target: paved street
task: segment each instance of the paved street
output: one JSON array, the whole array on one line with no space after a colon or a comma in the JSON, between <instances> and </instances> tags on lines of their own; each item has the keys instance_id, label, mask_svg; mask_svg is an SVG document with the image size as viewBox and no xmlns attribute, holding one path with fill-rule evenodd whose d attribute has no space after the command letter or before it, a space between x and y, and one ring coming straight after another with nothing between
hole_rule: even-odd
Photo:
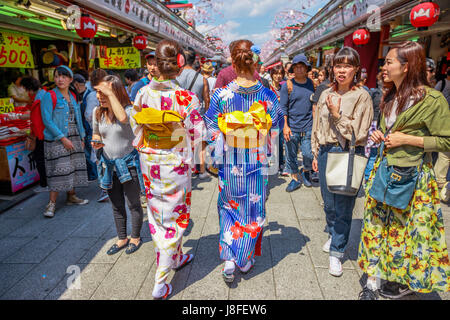
<instances>
[{"instance_id":1,"label":"paved street","mask_svg":"<svg viewBox=\"0 0 450 320\"><path fill-rule=\"evenodd\" d=\"M265 299L356 299L361 288L360 281L362 274L356 263L358 245L363 207L363 198L358 199L353 217L351 240L345 257L343 277L336 278L328 274L328 255L322 252L321 247L328 237L324 232L325 221L319 188L302 188L290 194L285 192L287 178L272 177L270 181L271 189L267 207L266 227L264 232L262 257L258 257L254 269L247 275L237 274L235 282L230 287L223 282L220 272L222 266L218 252L218 241L219 225L216 205L218 192L216 178L205 181L195 180L192 201L191 222L184 240L184 251L195 254L194 261L179 272L171 274L169 280L175 288L171 299L193 300L206 299L254 300ZM88 198L91 202L84 207L71 207L63 206L65 196L59 195L55 219L47 219L41 214L48 200L48 194L38 194L0 214L0 299L151 299L156 264L154 251L146 216L142 231L144 245L134 254L126 255L124 251L110 257L105 252L117 240L110 203L97 203L98 189L95 183L78 192L79 196ZM67 281L74 273L68 266L78 266L81 271L80 289L67 289ZM441 299L450 300L450 293L440 294L415 294L406 299ZM443 204L447 243L450 244L450 207Z\"/></svg>"}]
</instances>

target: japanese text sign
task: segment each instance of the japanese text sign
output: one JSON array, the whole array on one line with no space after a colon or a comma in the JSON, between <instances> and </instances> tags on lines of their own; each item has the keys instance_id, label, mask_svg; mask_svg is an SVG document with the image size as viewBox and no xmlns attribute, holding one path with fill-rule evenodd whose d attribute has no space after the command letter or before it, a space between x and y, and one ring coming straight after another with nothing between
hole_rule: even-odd
<instances>
[{"instance_id":1,"label":"japanese text sign","mask_svg":"<svg viewBox=\"0 0 450 320\"><path fill-rule=\"evenodd\" d=\"M14 112L14 100L11 98L1 98L0 101L0 113L5 113Z\"/></svg>"},{"instance_id":2,"label":"japanese text sign","mask_svg":"<svg viewBox=\"0 0 450 320\"><path fill-rule=\"evenodd\" d=\"M28 36L12 33L0 32L0 67L15 68L35 68L34 63L30 45L30 40Z\"/></svg>"},{"instance_id":3,"label":"japanese text sign","mask_svg":"<svg viewBox=\"0 0 450 320\"><path fill-rule=\"evenodd\" d=\"M105 69L132 69L141 67L141 61L140 52L136 48L132 47L120 47L116 48L107 48L106 53L107 51L106 57L99 57L100 64L100 68Z\"/></svg>"},{"instance_id":4,"label":"japanese text sign","mask_svg":"<svg viewBox=\"0 0 450 320\"><path fill-rule=\"evenodd\" d=\"M7 159L8 159L10 175L12 192L15 192L24 188L38 181L39 181L39 174L37 170L35 161L33 161L30 151L26 150L24 141L23 141L7 146L6 145Z\"/></svg>"}]
</instances>

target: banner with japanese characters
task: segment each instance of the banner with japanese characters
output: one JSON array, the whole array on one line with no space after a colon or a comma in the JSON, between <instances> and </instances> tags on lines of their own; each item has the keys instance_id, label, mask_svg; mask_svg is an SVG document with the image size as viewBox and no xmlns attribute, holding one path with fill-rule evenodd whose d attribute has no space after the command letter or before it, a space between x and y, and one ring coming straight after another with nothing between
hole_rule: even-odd
<instances>
[{"instance_id":1,"label":"banner with japanese characters","mask_svg":"<svg viewBox=\"0 0 450 320\"><path fill-rule=\"evenodd\" d=\"M116 48L106 48L106 50L101 50L99 57L100 64L100 68L105 69L133 69L141 67L141 60L140 51L133 47L118 47Z\"/></svg>"},{"instance_id":2,"label":"banner with japanese characters","mask_svg":"<svg viewBox=\"0 0 450 320\"><path fill-rule=\"evenodd\" d=\"M13 193L18 191L26 187L35 183L40 180L39 174L36 167L36 163L33 159L30 151L25 149L25 141L20 142L6 146L6 151L9 168L10 177L11 183L11 190Z\"/></svg>"},{"instance_id":3,"label":"banner with japanese characters","mask_svg":"<svg viewBox=\"0 0 450 320\"><path fill-rule=\"evenodd\" d=\"M11 68L34 68L33 56L31 52L30 41L29 37L24 35L14 33L4 32L0 31L0 67Z\"/></svg>"},{"instance_id":4,"label":"banner with japanese characters","mask_svg":"<svg viewBox=\"0 0 450 320\"><path fill-rule=\"evenodd\" d=\"M7 113L14 112L14 100L11 98L0 98L0 113Z\"/></svg>"}]
</instances>

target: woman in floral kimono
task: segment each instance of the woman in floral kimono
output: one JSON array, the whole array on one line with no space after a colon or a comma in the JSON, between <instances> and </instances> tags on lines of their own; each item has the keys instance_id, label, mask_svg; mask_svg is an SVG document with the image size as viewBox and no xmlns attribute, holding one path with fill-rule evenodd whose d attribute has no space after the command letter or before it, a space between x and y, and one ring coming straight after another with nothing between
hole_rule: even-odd
<instances>
[{"instance_id":1,"label":"woman in floral kimono","mask_svg":"<svg viewBox=\"0 0 450 320\"><path fill-rule=\"evenodd\" d=\"M148 218L150 230L155 247L157 264L154 289L152 294L154 298L165 298L172 293L172 286L165 282L171 269L179 269L188 263L193 259L193 254L182 254L182 237L189 223L191 194L191 172L190 168L192 156L189 130L194 130L196 138L200 137L205 126L198 111L200 105L197 97L193 93L180 88L175 79L180 72L184 64L184 58L182 48L173 40L164 40L159 43L156 49L156 59L160 75L159 79L154 78L149 85L142 88L138 93L134 102L134 110L132 111L131 124L136 137L134 144L140 153L140 159L146 191Z\"/></svg>"},{"instance_id":2,"label":"woman in floral kimono","mask_svg":"<svg viewBox=\"0 0 450 320\"><path fill-rule=\"evenodd\" d=\"M226 282L233 282L235 265L239 267L242 272L248 272L254 264L254 256L261 255L261 242L265 217L265 204L268 179L267 172L268 166L267 151L268 132L272 125L278 123L278 101L276 95L268 89L263 87L253 76L258 57L251 49L252 43L247 40L239 40L231 51L233 66L237 73L237 79L223 88L217 89L212 97L210 107L204 117L208 132L209 140L215 147L215 162L219 169L219 188L218 209L220 221L220 241L219 246L220 258L226 262L221 274Z\"/></svg>"}]
</instances>

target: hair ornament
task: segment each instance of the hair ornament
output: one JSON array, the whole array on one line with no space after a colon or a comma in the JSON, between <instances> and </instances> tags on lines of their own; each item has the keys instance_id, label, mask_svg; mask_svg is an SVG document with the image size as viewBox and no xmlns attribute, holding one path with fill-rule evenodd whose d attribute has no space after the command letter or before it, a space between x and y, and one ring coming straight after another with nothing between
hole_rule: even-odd
<instances>
[{"instance_id":1,"label":"hair ornament","mask_svg":"<svg viewBox=\"0 0 450 320\"><path fill-rule=\"evenodd\" d=\"M177 64L179 68L183 68L185 65L185 59L184 55L183 55L179 53L177 55Z\"/></svg>"}]
</instances>

